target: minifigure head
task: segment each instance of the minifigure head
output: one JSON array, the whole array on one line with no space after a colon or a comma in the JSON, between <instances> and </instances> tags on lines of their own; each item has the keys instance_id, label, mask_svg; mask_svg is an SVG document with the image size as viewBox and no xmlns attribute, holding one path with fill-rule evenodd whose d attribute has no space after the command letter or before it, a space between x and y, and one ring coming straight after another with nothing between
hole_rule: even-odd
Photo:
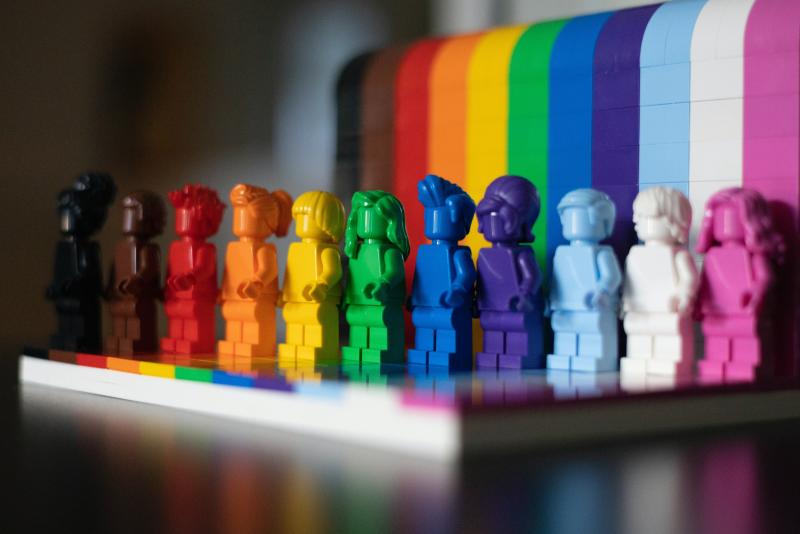
<instances>
[{"instance_id":1,"label":"minifigure head","mask_svg":"<svg viewBox=\"0 0 800 534\"><path fill-rule=\"evenodd\" d=\"M396 197L389 193L377 190L355 192L353 196L351 212L347 220L347 226L345 232L345 254L349 257L357 257L360 240L366 239L387 240L400 250L405 259L411 251L405 225L405 217L402 205Z\"/></svg>"},{"instance_id":2,"label":"minifigure head","mask_svg":"<svg viewBox=\"0 0 800 534\"><path fill-rule=\"evenodd\" d=\"M616 212L614 202L604 193L594 189L586 188L573 190L565 195L558 204L557 209L562 225L562 235L569 241L579 241L598 242L610 236L613 230Z\"/></svg>"},{"instance_id":3,"label":"minifigure head","mask_svg":"<svg viewBox=\"0 0 800 534\"><path fill-rule=\"evenodd\" d=\"M684 194L675 189L663 187L652 187L639 192L633 203L633 220L638 238L643 242L655 241L670 244L683 244L687 243L692 216L691 204Z\"/></svg>"},{"instance_id":4,"label":"minifigure head","mask_svg":"<svg viewBox=\"0 0 800 534\"><path fill-rule=\"evenodd\" d=\"M784 244L780 235L774 230L768 204L762 195L755 190L737 187L720 190L707 201L699 234L696 250L701 253L705 253L712 247L728 243L737 242L742 244L752 253L766 254L779 262L784 250Z\"/></svg>"},{"instance_id":5,"label":"minifigure head","mask_svg":"<svg viewBox=\"0 0 800 534\"><path fill-rule=\"evenodd\" d=\"M459 186L434 175L428 175L418 183L418 199L424 208L425 234L429 239L461 240L468 234L475 211L475 202Z\"/></svg>"},{"instance_id":6,"label":"minifigure head","mask_svg":"<svg viewBox=\"0 0 800 534\"><path fill-rule=\"evenodd\" d=\"M145 239L149 239L162 233L165 225L166 211L164 203L160 196L150 191L135 191L123 197L123 235Z\"/></svg>"},{"instance_id":7,"label":"minifigure head","mask_svg":"<svg viewBox=\"0 0 800 534\"><path fill-rule=\"evenodd\" d=\"M345 212L342 202L333 194L322 191L309 191L299 196L292 206L292 214L296 223L296 234L303 239L311 239L331 243L338 243L342 238L345 225Z\"/></svg>"},{"instance_id":8,"label":"minifigure head","mask_svg":"<svg viewBox=\"0 0 800 534\"><path fill-rule=\"evenodd\" d=\"M238 184L231 190L230 198L233 208L233 233L240 238L263 240L274 234L281 237L286 235L291 219L291 210L292 200L288 193L282 190L270 192L263 188L245 184Z\"/></svg>"},{"instance_id":9,"label":"minifigure head","mask_svg":"<svg viewBox=\"0 0 800 534\"><path fill-rule=\"evenodd\" d=\"M178 236L204 239L209 237L217 232L226 206L221 201L216 191L205 186L187 184L182 188L169 193L168 199L176 211L175 218L175 231Z\"/></svg>"},{"instance_id":10,"label":"minifigure head","mask_svg":"<svg viewBox=\"0 0 800 534\"><path fill-rule=\"evenodd\" d=\"M509 175L497 178L487 187L484 197L477 205L478 230L490 243L531 243L534 239L532 228L539 215L540 209L540 199L535 185L528 180L518 176Z\"/></svg>"},{"instance_id":11,"label":"minifigure head","mask_svg":"<svg viewBox=\"0 0 800 534\"><path fill-rule=\"evenodd\" d=\"M98 231L106 220L108 208L113 202L116 192L116 187L111 176L103 173L87 172L78 177L72 187L61 192L58 197L58 207L61 233L66 236L88 237Z\"/></svg>"}]
</instances>

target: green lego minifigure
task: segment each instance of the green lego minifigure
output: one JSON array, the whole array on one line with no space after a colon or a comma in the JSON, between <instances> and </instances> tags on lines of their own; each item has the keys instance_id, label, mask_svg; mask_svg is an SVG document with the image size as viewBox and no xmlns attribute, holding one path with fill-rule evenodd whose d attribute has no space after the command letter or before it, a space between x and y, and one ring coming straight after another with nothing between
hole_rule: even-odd
<instances>
[{"instance_id":1,"label":"green lego minifigure","mask_svg":"<svg viewBox=\"0 0 800 534\"><path fill-rule=\"evenodd\" d=\"M346 320L350 328L349 345L342 348L342 360L354 362L402 363L404 354L404 327L403 308L406 298L404 263L410 250L405 224L405 217L402 205L396 197L384 191L356 192L352 198L352 210L348 218L345 236L345 253L349 260L349 269L344 300Z\"/></svg>"}]
</instances>

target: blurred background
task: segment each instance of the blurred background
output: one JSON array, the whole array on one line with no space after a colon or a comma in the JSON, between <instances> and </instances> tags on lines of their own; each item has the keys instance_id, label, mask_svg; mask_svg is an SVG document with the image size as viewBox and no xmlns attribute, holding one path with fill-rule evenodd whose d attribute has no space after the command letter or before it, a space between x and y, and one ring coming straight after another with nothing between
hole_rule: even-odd
<instances>
[{"instance_id":1,"label":"blurred background","mask_svg":"<svg viewBox=\"0 0 800 534\"><path fill-rule=\"evenodd\" d=\"M54 313L42 295L51 275L53 247L58 237L55 197L82 170L105 170L115 176L121 196L132 190L145 187L163 194L189 181L218 187L226 202L229 189L238 181L287 190L294 196L311 188L334 189L335 121L335 85L340 68L359 53L432 34L445 34L644 4L636 0L501 0L404 0L272 1L86 0L78 3L14 2L5 5L0 25L5 45L0 53L0 172L3 261L0 268L5 305L0 320L0 350L13 359L23 344L43 346L54 327ZM110 248L121 231L117 206L99 237L107 264ZM231 237L229 211L216 242L221 252ZM173 234L170 222L160 244L166 245ZM284 253L289 238L279 244Z\"/></svg>"}]
</instances>

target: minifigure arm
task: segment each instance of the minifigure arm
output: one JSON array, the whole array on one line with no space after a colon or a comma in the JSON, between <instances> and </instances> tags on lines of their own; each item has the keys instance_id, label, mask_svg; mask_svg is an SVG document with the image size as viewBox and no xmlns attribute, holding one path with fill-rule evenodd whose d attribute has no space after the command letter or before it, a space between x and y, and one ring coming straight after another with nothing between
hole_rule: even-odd
<instances>
[{"instance_id":1,"label":"minifigure arm","mask_svg":"<svg viewBox=\"0 0 800 534\"><path fill-rule=\"evenodd\" d=\"M320 255L320 261L322 269L319 277L306 285L303 290L303 294L306 299L316 302L320 302L325 301L329 288L340 282L342 275L342 270L341 257L338 250L332 247L323 249Z\"/></svg>"},{"instance_id":2,"label":"minifigure arm","mask_svg":"<svg viewBox=\"0 0 800 534\"><path fill-rule=\"evenodd\" d=\"M599 277L597 281L596 289L592 295L589 304L591 308L596 308L604 303L608 297L618 291L622 280L622 275L616 257L611 249L605 248L601 248L598 252L596 259Z\"/></svg>"},{"instance_id":3,"label":"minifigure arm","mask_svg":"<svg viewBox=\"0 0 800 534\"><path fill-rule=\"evenodd\" d=\"M522 280L520 287L520 294L533 296L539 289L542 282L542 276L537 264L532 254L523 254L519 255L517 260Z\"/></svg>"},{"instance_id":4,"label":"minifigure arm","mask_svg":"<svg viewBox=\"0 0 800 534\"><path fill-rule=\"evenodd\" d=\"M624 319L625 314L630 311L631 301L633 297L630 283L626 280L627 276L624 276L622 284L622 295L621 304L620 317ZM625 273L630 271L631 257L630 255L626 258L625 267Z\"/></svg>"},{"instance_id":5,"label":"minifigure arm","mask_svg":"<svg viewBox=\"0 0 800 534\"><path fill-rule=\"evenodd\" d=\"M773 273L769 262L763 254L755 254L752 258L752 268L754 280L753 288L748 302L744 304L756 315L760 314L763 307L765 297L773 278Z\"/></svg>"},{"instance_id":6,"label":"minifigure arm","mask_svg":"<svg viewBox=\"0 0 800 534\"><path fill-rule=\"evenodd\" d=\"M477 276L474 264L468 249L458 248L453 255L453 262L455 270L455 277L451 288L445 290L442 299L444 305L453 307L461 305L464 301L471 298L472 292Z\"/></svg>"},{"instance_id":7,"label":"minifigure arm","mask_svg":"<svg viewBox=\"0 0 800 534\"><path fill-rule=\"evenodd\" d=\"M277 256L274 248L270 246L262 246L257 253L257 269L254 278L260 281L265 286L267 286L277 279L278 273L275 267L277 264Z\"/></svg>"},{"instance_id":8,"label":"minifigure arm","mask_svg":"<svg viewBox=\"0 0 800 534\"><path fill-rule=\"evenodd\" d=\"M399 250L395 248L390 248L385 252L384 259L384 268L380 278L380 282L390 287L392 287L402 282L405 277L403 256Z\"/></svg>"},{"instance_id":9,"label":"minifigure arm","mask_svg":"<svg viewBox=\"0 0 800 534\"><path fill-rule=\"evenodd\" d=\"M196 263L191 273L196 279L203 280L207 280L215 276L216 272L216 256L214 247L210 245L203 246L198 252Z\"/></svg>"},{"instance_id":10,"label":"minifigure arm","mask_svg":"<svg viewBox=\"0 0 800 534\"><path fill-rule=\"evenodd\" d=\"M678 313L683 313L690 309L693 301L694 301L699 284L699 278L695 262L687 250L680 250L675 257L675 268L678 280L677 309Z\"/></svg>"}]
</instances>

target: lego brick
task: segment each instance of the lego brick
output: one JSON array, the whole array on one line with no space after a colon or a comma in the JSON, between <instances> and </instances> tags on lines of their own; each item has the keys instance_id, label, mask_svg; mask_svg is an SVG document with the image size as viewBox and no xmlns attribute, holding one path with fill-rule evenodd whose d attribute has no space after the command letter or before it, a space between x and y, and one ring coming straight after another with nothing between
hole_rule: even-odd
<instances>
[{"instance_id":1,"label":"lego brick","mask_svg":"<svg viewBox=\"0 0 800 534\"><path fill-rule=\"evenodd\" d=\"M739 98L743 95L744 69L744 60L743 55L703 61L692 61L691 66L691 98L693 102L700 101Z\"/></svg>"},{"instance_id":2,"label":"lego brick","mask_svg":"<svg viewBox=\"0 0 800 534\"><path fill-rule=\"evenodd\" d=\"M709 142L724 140L741 140L743 133L743 114L744 104L742 98L734 98L697 102L693 101L690 105L690 135L692 143Z\"/></svg>"},{"instance_id":3,"label":"lego brick","mask_svg":"<svg viewBox=\"0 0 800 534\"><path fill-rule=\"evenodd\" d=\"M689 174L689 142L685 143L677 143L644 145L640 146L639 155L639 184L640 188L645 184L670 182L683 183L688 182Z\"/></svg>"},{"instance_id":4,"label":"lego brick","mask_svg":"<svg viewBox=\"0 0 800 534\"><path fill-rule=\"evenodd\" d=\"M683 62L687 61L690 53L692 33L695 21L701 9L705 3L705 0L669 2L660 6L655 12L648 23L642 41L640 63L643 67Z\"/></svg>"},{"instance_id":5,"label":"lego brick","mask_svg":"<svg viewBox=\"0 0 800 534\"><path fill-rule=\"evenodd\" d=\"M218 384L228 385L240 387L252 387L254 382L254 377L242 374L232 373L224 371L214 370L212 373L212 382Z\"/></svg>"},{"instance_id":6,"label":"lego brick","mask_svg":"<svg viewBox=\"0 0 800 534\"><path fill-rule=\"evenodd\" d=\"M107 368L107 357L102 355L91 354L81 353L76 353L75 358L75 363L79 365L90 367L101 368Z\"/></svg>"},{"instance_id":7,"label":"lego brick","mask_svg":"<svg viewBox=\"0 0 800 534\"><path fill-rule=\"evenodd\" d=\"M644 106L688 102L690 98L690 74L691 70L690 63L686 62L644 67L640 70L640 105Z\"/></svg>"},{"instance_id":8,"label":"lego brick","mask_svg":"<svg viewBox=\"0 0 800 534\"><path fill-rule=\"evenodd\" d=\"M76 363L76 353L74 352L55 349L50 349L47 354L48 359L59 362L66 363Z\"/></svg>"},{"instance_id":9,"label":"lego brick","mask_svg":"<svg viewBox=\"0 0 800 534\"><path fill-rule=\"evenodd\" d=\"M207 369L181 366L175 366L175 378L181 380L186 380L198 382L204 382L209 383L213 381L214 371L211 369Z\"/></svg>"},{"instance_id":10,"label":"lego brick","mask_svg":"<svg viewBox=\"0 0 800 534\"><path fill-rule=\"evenodd\" d=\"M130 358L108 357L106 363L106 368L129 373L140 373L140 363L138 360Z\"/></svg>"},{"instance_id":11,"label":"lego brick","mask_svg":"<svg viewBox=\"0 0 800 534\"><path fill-rule=\"evenodd\" d=\"M689 112L690 104L686 102L661 105L641 106L640 111L640 131L639 144L651 144L689 142Z\"/></svg>"},{"instance_id":12,"label":"lego brick","mask_svg":"<svg viewBox=\"0 0 800 534\"><path fill-rule=\"evenodd\" d=\"M742 175L742 143L741 139L726 139L718 141L694 142L690 144L690 183L709 181L732 180L741 185Z\"/></svg>"},{"instance_id":13,"label":"lego brick","mask_svg":"<svg viewBox=\"0 0 800 534\"><path fill-rule=\"evenodd\" d=\"M139 373L143 375L165 378L175 378L175 366L168 364L152 362L142 361L139 367Z\"/></svg>"}]
</instances>

